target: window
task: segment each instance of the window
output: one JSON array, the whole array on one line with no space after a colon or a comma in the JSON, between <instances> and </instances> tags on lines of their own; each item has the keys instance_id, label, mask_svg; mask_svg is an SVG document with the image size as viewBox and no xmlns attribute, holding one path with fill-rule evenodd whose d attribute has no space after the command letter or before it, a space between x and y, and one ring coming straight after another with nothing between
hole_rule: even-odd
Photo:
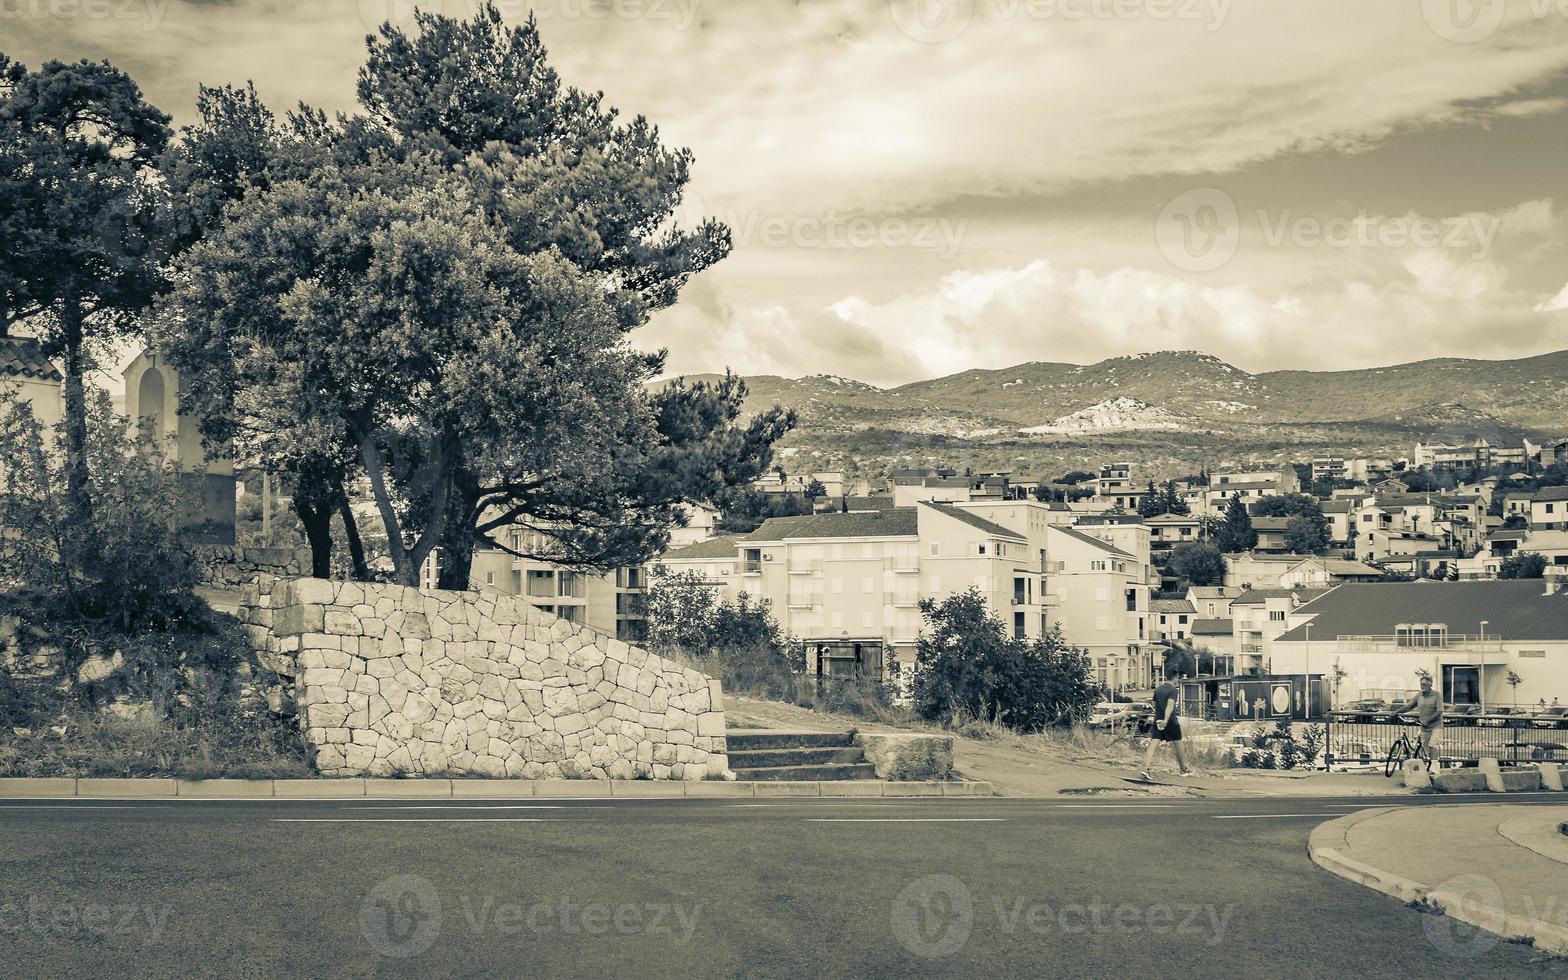
<instances>
[{"instance_id":1,"label":"window","mask_svg":"<svg viewBox=\"0 0 1568 980\"><path fill-rule=\"evenodd\" d=\"M929 554L932 556L938 556L940 553L940 547L939 543L932 543L929 547Z\"/></svg>"},{"instance_id":2,"label":"window","mask_svg":"<svg viewBox=\"0 0 1568 980\"><path fill-rule=\"evenodd\" d=\"M1021 612L1014 613L1014 632L1015 638L1022 639L1026 637L1025 614Z\"/></svg>"},{"instance_id":3,"label":"window","mask_svg":"<svg viewBox=\"0 0 1568 980\"><path fill-rule=\"evenodd\" d=\"M984 542L977 545L977 554L983 556L987 554L987 546Z\"/></svg>"},{"instance_id":4,"label":"window","mask_svg":"<svg viewBox=\"0 0 1568 980\"><path fill-rule=\"evenodd\" d=\"M1269 610L1269 618L1271 622L1283 622L1286 618L1286 613L1282 610Z\"/></svg>"},{"instance_id":5,"label":"window","mask_svg":"<svg viewBox=\"0 0 1568 980\"><path fill-rule=\"evenodd\" d=\"M487 585L493 586L495 583L495 574L493 571L485 572L485 580Z\"/></svg>"},{"instance_id":6,"label":"window","mask_svg":"<svg viewBox=\"0 0 1568 980\"><path fill-rule=\"evenodd\" d=\"M1187 625L1189 617L1185 614L1180 614L1178 617L1178 623L1181 625Z\"/></svg>"}]
</instances>

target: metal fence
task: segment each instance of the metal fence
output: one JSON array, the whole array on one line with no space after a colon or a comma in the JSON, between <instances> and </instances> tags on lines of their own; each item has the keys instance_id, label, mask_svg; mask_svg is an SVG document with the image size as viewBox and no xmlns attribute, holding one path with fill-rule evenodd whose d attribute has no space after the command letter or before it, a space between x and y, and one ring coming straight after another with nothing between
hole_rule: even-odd
<instances>
[{"instance_id":1,"label":"metal fence","mask_svg":"<svg viewBox=\"0 0 1568 980\"><path fill-rule=\"evenodd\" d=\"M1526 764L1537 761L1568 762L1568 720L1511 715L1471 715L1445 717L1443 729L1432 748L1434 760L1447 764L1473 764L1484 758L1494 758L1505 764ZM1415 724L1346 712L1331 712L1325 717L1327 765L1381 765L1401 731L1409 731L1413 739L1419 728Z\"/></svg>"}]
</instances>

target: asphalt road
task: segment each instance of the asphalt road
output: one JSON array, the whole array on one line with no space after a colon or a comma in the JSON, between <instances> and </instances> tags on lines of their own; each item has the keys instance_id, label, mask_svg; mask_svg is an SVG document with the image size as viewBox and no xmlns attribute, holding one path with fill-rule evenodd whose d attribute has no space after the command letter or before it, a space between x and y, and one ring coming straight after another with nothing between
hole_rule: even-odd
<instances>
[{"instance_id":1,"label":"asphalt road","mask_svg":"<svg viewBox=\"0 0 1568 980\"><path fill-rule=\"evenodd\" d=\"M1304 843L1316 823L1380 801L1339 799L1168 802L1016 800L538 801L43 801L0 804L0 976L547 976L696 977L907 976L1259 977L1294 976L1546 977L1563 973L1527 947L1497 942L1472 959L1445 952L1463 946L1431 938L1452 925L1311 866Z\"/></svg>"}]
</instances>

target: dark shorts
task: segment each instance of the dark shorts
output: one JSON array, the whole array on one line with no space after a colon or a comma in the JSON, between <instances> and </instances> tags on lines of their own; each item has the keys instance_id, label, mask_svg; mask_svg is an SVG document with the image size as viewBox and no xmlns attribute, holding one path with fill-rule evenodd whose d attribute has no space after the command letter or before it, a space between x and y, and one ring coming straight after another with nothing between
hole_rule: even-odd
<instances>
[{"instance_id":1,"label":"dark shorts","mask_svg":"<svg viewBox=\"0 0 1568 980\"><path fill-rule=\"evenodd\" d=\"M1183 740L1179 718L1172 718L1162 730L1152 723L1150 727L1150 735L1154 740L1172 742Z\"/></svg>"}]
</instances>

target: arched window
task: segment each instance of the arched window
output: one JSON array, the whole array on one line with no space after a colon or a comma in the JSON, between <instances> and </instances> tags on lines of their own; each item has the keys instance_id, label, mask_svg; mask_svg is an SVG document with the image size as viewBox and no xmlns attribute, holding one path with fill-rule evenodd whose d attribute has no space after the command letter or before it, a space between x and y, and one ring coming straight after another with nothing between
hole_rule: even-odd
<instances>
[{"instance_id":1,"label":"arched window","mask_svg":"<svg viewBox=\"0 0 1568 980\"><path fill-rule=\"evenodd\" d=\"M165 383L159 368L149 367L142 375L138 388L138 422L143 433L155 440L161 440L166 432L165 423Z\"/></svg>"}]
</instances>

